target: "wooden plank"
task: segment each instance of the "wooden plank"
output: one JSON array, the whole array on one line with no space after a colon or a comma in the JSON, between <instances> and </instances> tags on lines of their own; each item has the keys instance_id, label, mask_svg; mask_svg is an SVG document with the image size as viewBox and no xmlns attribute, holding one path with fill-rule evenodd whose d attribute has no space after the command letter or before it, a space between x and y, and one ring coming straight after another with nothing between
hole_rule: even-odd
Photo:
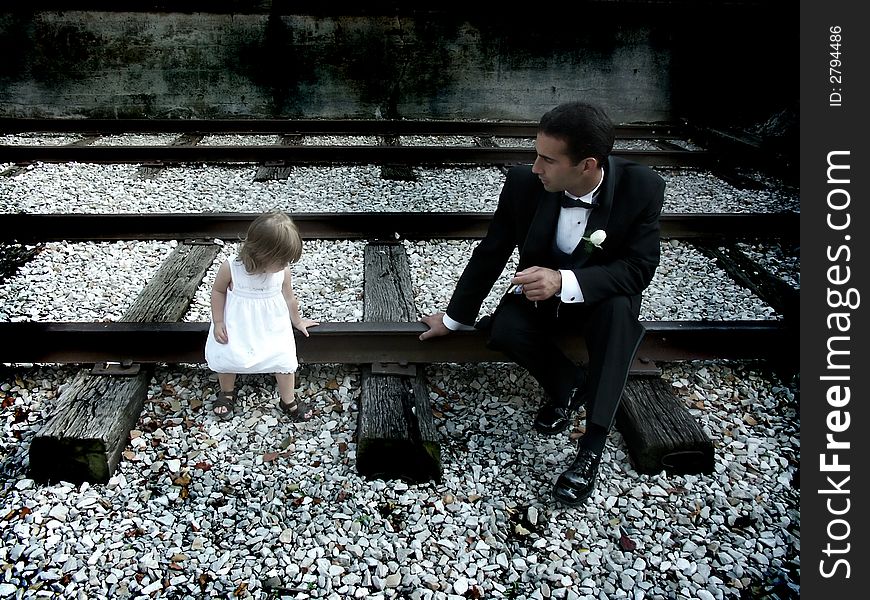
<instances>
[{"instance_id":1,"label":"wooden plank","mask_svg":"<svg viewBox=\"0 0 870 600\"><path fill-rule=\"evenodd\" d=\"M61 393L56 411L45 423L32 441L29 453L31 477L39 481L63 480L78 483L85 481L105 484L118 465L130 431L138 420L142 410L152 372L152 368L146 368L131 376L94 375L87 369L80 370L70 385ZM218 254L220 246L213 244L179 244L121 318L124 322L172 322L181 320L205 274Z\"/></svg>"},{"instance_id":2,"label":"wooden plank","mask_svg":"<svg viewBox=\"0 0 870 600\"><path fill-rule=\"evenodd\" d=\"M361 398L357 434L357 471L368 478L401 479L415 483L439 480L442 476L440 448L422 372L414 376L382 375L372 374L370 365L361 365Z\"/></svg>"},{"instance_id":3,"label":"wooden plank","mask_svg":"<svg viewBox=\"0 0 870 600\"><path fill-rule=\"evenodd\" d=\"M442 473L439 444L422 370L418 369L414 375L375 374L367 364L361 367L361 395L357 434L357 471L362 475L373 478L402 479L418 483L433 480L440 480ZM371 243L365 249L364 317L366 321L383 322L408 322L416 319L408 258L401 243Z\"/></svg>"},{"instance_id":4,"label":"wooden plank","mask_svg":"<svg viewBox=\"0 0 870 600\"><path fill-rule=\"evenodd\" d=\"M408 181L417 181L417 175L413 166L400 164L385 164L380 167L380 177L385 180ZM400 146L399 135L386 135L381 137L380 141L380 145L387 146Z\"/></svg>"},{"instance_id":5,"label":"wooden plank","mask_svg":"<svg viewBox=\"0 0 870 600\"><path fill-rule=\"evenodd\" d=\"M143 164L139 166L135 176L141 179L153 179L158 177L161 172L165 169L165 165L159 163L155 164ZM203 139L204 135L197 133L184 133L171 142L170 146L195 146Z\"/></svg>"},{"instance_id":6,"label":"wooden plank","mask_svg":"<svg viewBox=\"0 0 870 600\"><path fill-rule=\"evenodd\" d=\"M669 385L660 378L648 377L631 377L626 385L616 417L616 426L625 440L633 466L639 473L656 474L664 470L671 474L708 474L713 472L714 454L712 442L679 398L674 396Z\"/></svg>"},{"instance_id":7,"label":"wooden plank","mask_svg":"<svg viewBox=\"0 0 870 600\"><path fill-rule=\"evenodd\" d=\"M283 161L276 164L268 164L260 165L254 177L254 182L261 182L273 180L283 180L288 178L293 168L291 165L286 165ZM283 134L278 145L291 146L297 146L302 145L302 136L299 134Z\"/></svg>"}]
</instances>

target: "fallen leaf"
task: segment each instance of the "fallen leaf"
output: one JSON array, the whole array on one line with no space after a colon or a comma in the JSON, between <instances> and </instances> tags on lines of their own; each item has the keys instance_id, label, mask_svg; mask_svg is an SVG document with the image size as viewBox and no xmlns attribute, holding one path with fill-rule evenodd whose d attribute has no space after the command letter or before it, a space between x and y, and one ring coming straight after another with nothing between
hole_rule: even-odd
<instances>
[{"instance_id":1,"label":"fallen leaf","mask_svg":"<svg viewBox=\"0 0 870 600\"><path fill-rule=\"evenodd\" d=\"M173 479L173 484L180 486L186 486L190 484L191 480L190 474L185 472L179 475Z\"/></svg>"},{"instance_id":2,"label":"fallen leaf","mask_svg":"<svg viewBox=\"0 0 870 600\"><path fill-rule=\"evenodd\" d=\"M234 590L233 594L234 596L239 597L246 593L248 585L247 582L243 582L238 585L238 587Z\"/></svg>"},{"instance_id":3,"label":"fallen leaf","mask_svg":"<svg viewBox=\"0 0 870 600\"><path fill-rule=\"evenodd\" d=\"M194 468L204 471L208 471L211 470L212 466L211 464L207 462L201 461L202 462L197 462L194 466Z\"/></svg>"},{"instance_id":4,"label":"fallen leaf","mask_svg":"<svg viewBox=\"0 0 870 600\"><path fill-rule=\"evenodd\" d=\"M213 579L208 573L202 573L198 578L198 582L203 592L207 586Z\"/></svg>"},{"instance_id":5,"label":"fallen leaf","mask_svg":"<svg viewBox=\"0 0 870 600\"><path fill-rule=\"evenodd\" d=\"M636 548L636 542L635 542L627 536L625 534L621 534L620 539L620 543L622 548L627 551L634 551Z\"/></svg>"},{"instance_id":6,"label":"fallen leaf","mask_svg":"<svg viewBox=\"0 0 870 600\"><path fill-rule=\"evenodd\" d=\"M330 390L335 390L339 388L340 387L336 379L332 379L326 384L326 388Z\"/></svg>"}]
</instances>

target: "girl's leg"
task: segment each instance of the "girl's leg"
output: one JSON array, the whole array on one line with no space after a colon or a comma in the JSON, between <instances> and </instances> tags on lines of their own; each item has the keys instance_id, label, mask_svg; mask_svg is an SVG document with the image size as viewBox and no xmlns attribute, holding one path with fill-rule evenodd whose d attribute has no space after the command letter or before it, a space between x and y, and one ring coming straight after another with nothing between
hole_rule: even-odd
<instances>
[{"instance_id":1,"label":"girl's leg","mask_svg":"<svg viewBox=\"0 0 870 600\"><path fill-rule=\"evenodd\" d=\"M225 419L230 418L234 409L235 400L234 385L237 374L231 373L217 373L220 390L218 394L218 401L216 401L213 411L220 418Z\"/></svg>"},{"instance_id":2,"label":"girl's leg","mask_svg":"<svg viewBox=\"0 0 870 600\"><path fill-rule=\"evenodd\" d=\"M280 396L279 405L282 411L292 419L298 421L306 421L311 418L312 412L308 406L302 401L296 398L294 389L295 385L295 373L276 373L275 375Z\"/></svg>"},{"instance_id":3,"label":"girl's leg","mask_svg":"<svg viewBox=\"0 0 870 600\"><path fill-rule=\"evenodd\" d=\"M281 402L292 405L294 402L295 373L276 373L275 375Z\"/></svg>"},{"instance_id":4,"label":"girl's leg","mask_svg":"<svg viewBox=\"0 0 870 600\"><path fill-rule=\"evenodd\" d=\"M232 392L234 389L234 384L236 377L236 373L217 373L218 380L221 390L227 392Z\"/></svg>"}]
</instances>

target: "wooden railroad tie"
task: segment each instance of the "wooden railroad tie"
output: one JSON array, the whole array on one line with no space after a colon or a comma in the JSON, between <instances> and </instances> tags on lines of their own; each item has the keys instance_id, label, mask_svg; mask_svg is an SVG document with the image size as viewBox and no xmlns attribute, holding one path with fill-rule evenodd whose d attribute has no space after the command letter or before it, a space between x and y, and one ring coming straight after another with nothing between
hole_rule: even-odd
<instances>
[{"instance_id":1,"label":"wooden railroad tie","mask_svg":"<svg viewBox=\"0 0 870 600\"><path fill-rule=\"evenodd\" d=\"M121 368L104 368L96 373L86 368L79 371L72 382L61 394L56 411L35 435L29 453L31 477L42 482L62 480L77 483L84 482L107 483L119 463L122 451L128 443L130 431L141 416L153 368L137 368L133 365L121 365ZM184 316L205 274L218 254L220 246L213 244L179 244L148 283L121 320L148 322L174 322Z\"/></svg>"},{"instance_id":2,"label":"wooden railroad tie","mask_svg":"<svg viewBox=\"0 0 870 600\"><path fill-rule=\"evenodd\" d=\"M672 393L671 386L659 377L638 377L630 377L624 390L615 422L626 444L632 465L641 474L655 474L664 470L669 474L711 474L714 467L714 451L712 442L682 401Z\"/></svg>"},{"instance_id":3,"label":"wooden railroad tie","mask_svg":"<svg viewBox=\"0 0 870 600\"><path fill-rule=\"evenodd\" d=\"M422 370L409 365L375 363L371 365L361 365L361 395L357 433L357 472L369 478L402 479L417 483L440 479L442 475L440 448ZM415 321L417 317L413 296L408 258L401 243L370 243L364 249L364 320L376 322L400 322Z\"/></svg>"},{"instance_id":4,"label":"wooden railroad tie","mask_svg":"<svg viewBox=\"0 0 870 600\"><path fill-rule=\"evenodd\" d=\"M362 366L362 384L357 440L357 469L360 474L371 477L400 478L416 482L440 478L442 471L439 444L422 372L411 366L376 363ZM651 361L640 358L635 360L617 415L616 425L624 437L633 467L640 473L653 474L663 471L674 474L712 473L714 459L713 444L681 400L672 393L669 385L659 377L659 371ZM400 243L368 244L365 250L365 272L364 317L367 322L391 322L411 320L416 316L407 257Z\"/></svg>"},{"instance_id":5,"label":"wooden railroad tie","mask_svg":"<svg viewBox=\"0 0 870 600\"><path fill-rule=\"evenodd\" d=\"M59 398L57 410L36 434L30 448L30 475L37 481L106 482L117 467L131 431L141 415L154 365L124 362L80 370ZM357 471L361 476L422 482L442 478L440 445L422 370L412 363L396 363L369 348L370 363L361 362L361 396L357 430ZM641 473L710 473L713 467L713 446L707 435L666 383L657 377L658 370L650 360L640 357L635 362L616 419L635 469ZM179 244L121 320L125 322L172 323L182 319L202 279L219 252L219 246L212 244ZM364 321L374 323L406 323L417 320L408 260L401 242L370 243L365 250ZM500 354L483 351L476 360L505 360ZM569 353L578 361L585 359L583 349L571 348ZM419 344L450 344L448 338Z\"/></svg>"}]
</instances>

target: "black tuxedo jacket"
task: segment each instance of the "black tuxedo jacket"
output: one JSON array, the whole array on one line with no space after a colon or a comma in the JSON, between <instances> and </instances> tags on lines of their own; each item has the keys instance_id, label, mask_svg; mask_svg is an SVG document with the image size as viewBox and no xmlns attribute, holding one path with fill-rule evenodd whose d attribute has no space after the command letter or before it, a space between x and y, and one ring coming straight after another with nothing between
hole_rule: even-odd
<instances>
[{"instance_id":1,"label":"black tuxedo jacket","mask_svg":"<svg viewBox=\"0 0 870 600\"><path fill-rule=\"evenodd\" d=\"M584 237L597 230L603 230L607 237L598 249L582 241L571 256L571 266L588 304L617 295L635 296L641 294L651 281L660 260L660 233L659 222L664 196L664 180L646 166L611 156L608 160L597 206L590 212ZM474 324L481 306L514 250L519 249L519 271L534 265L556 269L553 246L563 192L547 192L529 164L512 168L508 173L492 220L486 236L476 247L457 284L447 310L448 316L462 323Z\"/></svg>"}]
</instances>

